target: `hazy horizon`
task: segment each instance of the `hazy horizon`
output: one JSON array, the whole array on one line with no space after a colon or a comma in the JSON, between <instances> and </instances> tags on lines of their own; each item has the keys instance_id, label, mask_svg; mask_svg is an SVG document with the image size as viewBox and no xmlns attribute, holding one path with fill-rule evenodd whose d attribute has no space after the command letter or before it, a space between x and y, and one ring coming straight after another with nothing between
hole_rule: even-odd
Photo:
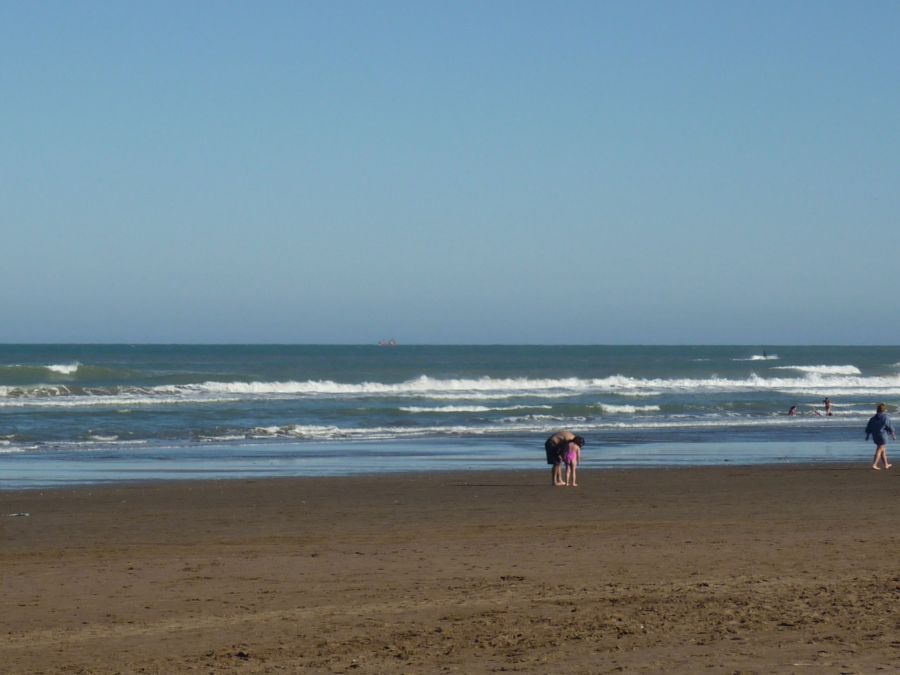
<instances>
[{"instance_id":1,"label":"hazy horizon","mask_svg":"<svg viewBox=\"0 0 900 675\"><path fill-rule=\"evenodd\" d=\"M381 344L377 342L143 342L139 341L113 342L102 341L88 342L0 342L0 346L12 347L17 346L33 347L50 346L113 346L172 347L187 346L210 347L263 347L267 346L280 347L380 347L386 349L401 347L649 347L696 348L711 347L720 348L737 347L767 351L780 348L827 348L831 347L896 348L895 344L848 343L842 344L820 343L767 343L762 345L758 343L627 343L623 342L611 343L522 343L506 342L478 343L446 342L422 342L408 343L397 340L395 345Z\"/></svg>"}]
</instances>

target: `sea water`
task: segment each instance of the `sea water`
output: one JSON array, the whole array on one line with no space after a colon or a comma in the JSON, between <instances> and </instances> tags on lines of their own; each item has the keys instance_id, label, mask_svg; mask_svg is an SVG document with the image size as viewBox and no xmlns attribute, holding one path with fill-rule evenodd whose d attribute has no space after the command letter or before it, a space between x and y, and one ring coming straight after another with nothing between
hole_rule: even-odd
<instances>
[{"instance_id":1,"label":"sea water","mask_svg":"<svg viewBox=\"0 0 900 675\"><path fill-rule=\"evenodd\" d=\"M879 401L894 411L900 398L900 347L590 346L400 346L0 345L0 488L151 479L350 474L364 472L542 467L544 438L558 428L568 428L587 438L583 467L658 466L863 460L873 449L862 440L865 423ZM823 398L833 400L833 416L824 416ZM791 405L798 405L798 416L786 415Z\"/></svg>"}]
</instances>

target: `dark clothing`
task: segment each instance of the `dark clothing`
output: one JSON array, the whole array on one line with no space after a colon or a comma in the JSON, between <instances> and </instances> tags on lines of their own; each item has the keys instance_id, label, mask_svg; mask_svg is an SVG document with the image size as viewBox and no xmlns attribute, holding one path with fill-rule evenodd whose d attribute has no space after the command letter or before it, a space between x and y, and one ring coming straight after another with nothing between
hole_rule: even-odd
<instances>
[{"instance_id":1,"label":"dark clothing","mask_svg":"<svg viewBox=\"0 0 900 675\"><path fill-rule=\"evenodd\" d=\"M558 464L562 462L562 456L569 441L575 438L574 434L566 430L559 430L546 440L545 445L545 449L547 456L547 463L553 465Z\"/></svg>"},{"instance_id":2,"label":"dark clothing","mask_svg":"<svg viewBox=\"0 0 900 675\"><path fill-rule=\"evenodd\" d=\"M878 413L869 420L866 427L866 441L871 436L878 447L887 443L887 433L894 435L894 431L889 418L885 413Z\"/></svg>"},{"instance_id":3,"label":"dark clothing","mask_svg":"<svg viewBox=\"0 0 900 675\"><path fill-rule=\"evenodd\" d=\"M545 443L545 447L547 462L547 464L552 465L560 464L562 460L560 452L563 444L558 444L555 436L548 439Z\"/></svg>"}]
</instances>

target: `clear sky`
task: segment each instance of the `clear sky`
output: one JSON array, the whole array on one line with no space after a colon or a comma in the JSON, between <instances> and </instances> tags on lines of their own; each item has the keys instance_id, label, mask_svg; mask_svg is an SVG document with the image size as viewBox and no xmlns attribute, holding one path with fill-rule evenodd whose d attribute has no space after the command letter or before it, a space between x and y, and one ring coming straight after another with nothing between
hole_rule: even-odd
<instances>
[{"instance_id":1,"label":"clear sky","mask_svg":"<svg viewBox=\"0 0 900 675\"><path fill-rule=\"evenodd\" d=\"M900 337L900 2L667 2L427 2L121 2L0 0L0 225L4 250L0 270L0 342L283 342L368 343L392 336L402 343L786 343L897 344Z\"/></svg>"}]
</instances>

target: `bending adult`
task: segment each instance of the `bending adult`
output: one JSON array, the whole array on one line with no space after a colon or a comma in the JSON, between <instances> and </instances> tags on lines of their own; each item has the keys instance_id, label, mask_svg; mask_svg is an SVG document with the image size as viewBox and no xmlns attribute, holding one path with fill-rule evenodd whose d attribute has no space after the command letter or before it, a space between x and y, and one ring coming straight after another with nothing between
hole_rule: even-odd
<instances>
[{"instance_id":1,"label":"bending adult","mask_svg":"<svg viewBox=\"0 0 900 675\"><path fill-rule=\"evenodd\" d=\"M876 414L868 421L866 429L866 441L871 436L876 446L876 450L872 468L876 470L881 470L879 463L883 463L884 470L892 467L887 458L886 451L887 442L886 435L889 432L894 440L896 440L896 434L886 413L886 405L882 403L877 406Z\"/></svg>"},{"instance_id":2,"label":"bending adult","mask_svg":"<svg viewBox=\"0 0 900 675\"><path fill-rule=\"evenodd\" d=\"M569 443L576 438L575 434L567 430L559 430L552 435L546 440L545 445L546 456L548 464L552 465L551 474L551 481L552 485L557 486L565 485L562 475L563 451Z\"/></svg>"}]
</instances>

